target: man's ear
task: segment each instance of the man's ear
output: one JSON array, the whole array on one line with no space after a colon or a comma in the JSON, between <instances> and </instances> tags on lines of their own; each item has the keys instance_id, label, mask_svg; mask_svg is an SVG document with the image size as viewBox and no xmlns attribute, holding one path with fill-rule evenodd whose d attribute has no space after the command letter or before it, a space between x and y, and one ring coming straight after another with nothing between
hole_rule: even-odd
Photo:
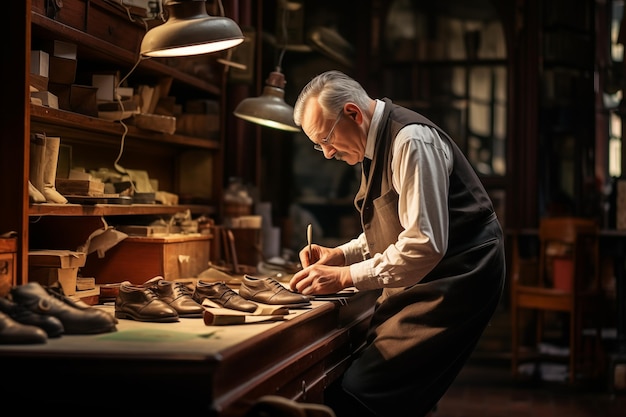
<instances>
[{"instance_id":1,"label":"man's ear","mask_svg":"<svg viewBox=\"0 0 626 417\"><path fill-rule=\"evenodd\" d=\"M347 103L344 107L343 112L344 110L345 116L346 116L353 120L358 124L360 124L361 123L363 119L363 115L360 108L355 104L353 103Z\"/></svg>"}]
</instances>

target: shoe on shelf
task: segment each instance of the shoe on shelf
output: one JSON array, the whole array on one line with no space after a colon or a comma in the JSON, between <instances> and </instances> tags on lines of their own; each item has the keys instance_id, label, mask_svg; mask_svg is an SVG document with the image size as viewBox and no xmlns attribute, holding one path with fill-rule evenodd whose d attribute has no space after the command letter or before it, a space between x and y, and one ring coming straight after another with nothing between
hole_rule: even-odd
<instances>
[{"instance_id":1,"label":"shoe on shelf","mask_svg":"<svg viewBox=\"0 0 626 417\"><path fill-rule=\"evenodd\" d=\"M199 279L196 284L196 287L192 296L195 301L201 304L206 299L221 307L246 312L254 312L258 307L258 305L242 297L229 287L222 281L214 282L204 281Z\"/></svg>"},{"instance_id":2,"label":"shoe on shelf","mask_svg":"<svg viewBox=\"0 0 626 417\"><path fill-rule=\"evenodd\" d=\"M48 338L54 338L59 337L63 334L64 330L62 322L56 317L48 315L38 314L17 303L5 297L0 297L0 312L3 312L17 322L23 324L35 326L45 331Z\"/></svg>"},{"instance_id":3,"label":"shoe on shelf","mask_svg":"<svg viewBox=\"0 0 626 417\"><path fill-rule=\"evenodd\" d=\"M175 310L180 318L203 318L204 307L192 298L192 295L187 286L182 282L174 282L165 280L162 276L158 276L146 282L142 286L149 288L156 294L158 298L166 303Z\"/></svg>"},{"instance_id":4,"label":"shoe on shelf","mask_svg":"<svg viewBox=\"0 0 626 417\"><path fill-rule=\"evenodd\" d=\"M310 299L306 296L289 290L279 282L273 278L269 277L261 278L255 277L248 275L244 275L239 290L239 295L248 300L260 303L275 305L284 305L292 308L305 307L310 305Z\"/></svg>"},{"instance_id":5,"label":"shoe on shelf","mask_svg":"<svg viewBox=\"0 0 626 417\"><path fill-rule=\"evenodd\" d=\"M64 334L94 334L112 332L116 331L116 320L110 313L92 306L81 308L76 302L55 289L47 289L37 282L30 282L11 288L11 294L13 301L38 314L53 316L60 320L64 329Z\"/></svg>"},{"instance_id":6,"label":"shoe on shelf","mask_svg":"<svg viewBox=\"0 0 626 417\"><path fill-rule=\"evenodd\" d=\"M42 344L47 342L47 336L44 330L36 326L19 323L6 314L0 311L0 345L13 344L17 344L21 345L26 344Z\"/></svg>"},{"instance_id":7,"label":"shoe on shelf","mask_svg":"<svg viewBox=\"0 0 626 417\"><path fill-rule=\"evenodd\" d=\"M123 281L120 286L118 294L115 301L115 317L121 319L130 319L138 321L151 322L179 322L179 316L176 310L164 301L160 300L154 290L140 285L134 285L127 281Z\"/></svg>"}]
</instances>

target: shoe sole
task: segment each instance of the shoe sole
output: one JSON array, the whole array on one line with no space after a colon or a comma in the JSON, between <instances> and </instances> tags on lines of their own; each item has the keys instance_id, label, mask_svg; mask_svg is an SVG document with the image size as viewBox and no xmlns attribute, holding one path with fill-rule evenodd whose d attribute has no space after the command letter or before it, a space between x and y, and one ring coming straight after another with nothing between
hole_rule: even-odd
<instances>
[{"instance_id":1,"label":"shoe sole","mask_svg":"<svg viewBox=\"0 0 626 417\"><path fill-rule=\"evenodd\" d=\"M164 323L175 322L179 321L179 316L154 318L141 318L143 317L133 315L132 313L116 311L114 316L119 319L129 319L137 321L148 322L155 322Z\"/></svg>"}]
</instances>

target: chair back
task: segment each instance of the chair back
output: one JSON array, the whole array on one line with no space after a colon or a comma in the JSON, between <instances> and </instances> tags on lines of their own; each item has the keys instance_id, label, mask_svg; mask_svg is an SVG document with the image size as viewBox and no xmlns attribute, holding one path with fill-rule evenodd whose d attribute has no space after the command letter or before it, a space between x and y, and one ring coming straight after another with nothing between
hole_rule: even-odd
<instances>
[{"instance_id":1,"label":"chair back","mask_svg":"<svg viewBox=\"0 0 626 417\"><path fill-rule=\"evenodd\" d=\"M540 220L539 237L540 246L539 259L539 280L541 286L574 293L599 288L599 246L598 239L599 231L597 223L591 219L576 217L547 217Z\"/></svg>"}]
</instances>

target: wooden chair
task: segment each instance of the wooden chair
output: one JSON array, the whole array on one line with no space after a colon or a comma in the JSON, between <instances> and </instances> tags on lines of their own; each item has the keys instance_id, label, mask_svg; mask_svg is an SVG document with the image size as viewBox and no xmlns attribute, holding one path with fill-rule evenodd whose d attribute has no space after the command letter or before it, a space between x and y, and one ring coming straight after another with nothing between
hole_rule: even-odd
<instances>
[{"instance_id":1,"label":"wooden chair","mask_svg":"<svg viewBox=\"0 0 626 417\"><path fill-rule=\"evenodd\" d=\"M553 318L560 311L568 320L569 326L562 329L568 334L568 378L570 383L575 382L578 376L599 377L603 369L602 360L601 322L602 294L600 278L598 226L593 220L574 217L555 217L541 219L538 237L537 253L531 255L522 253L519 236L515 236L512 243L511 306L512 334L512 371L514 376L519 376L519 364L525 360L546 358L536 349L546 336L545 318L551 313ZM528 325L535 325L534 349L529 349L521 335ZM593 329L593 336L583 335L583 329ZM533 314L523 313L530 310Z\"/></svg>"}]
</instances>

